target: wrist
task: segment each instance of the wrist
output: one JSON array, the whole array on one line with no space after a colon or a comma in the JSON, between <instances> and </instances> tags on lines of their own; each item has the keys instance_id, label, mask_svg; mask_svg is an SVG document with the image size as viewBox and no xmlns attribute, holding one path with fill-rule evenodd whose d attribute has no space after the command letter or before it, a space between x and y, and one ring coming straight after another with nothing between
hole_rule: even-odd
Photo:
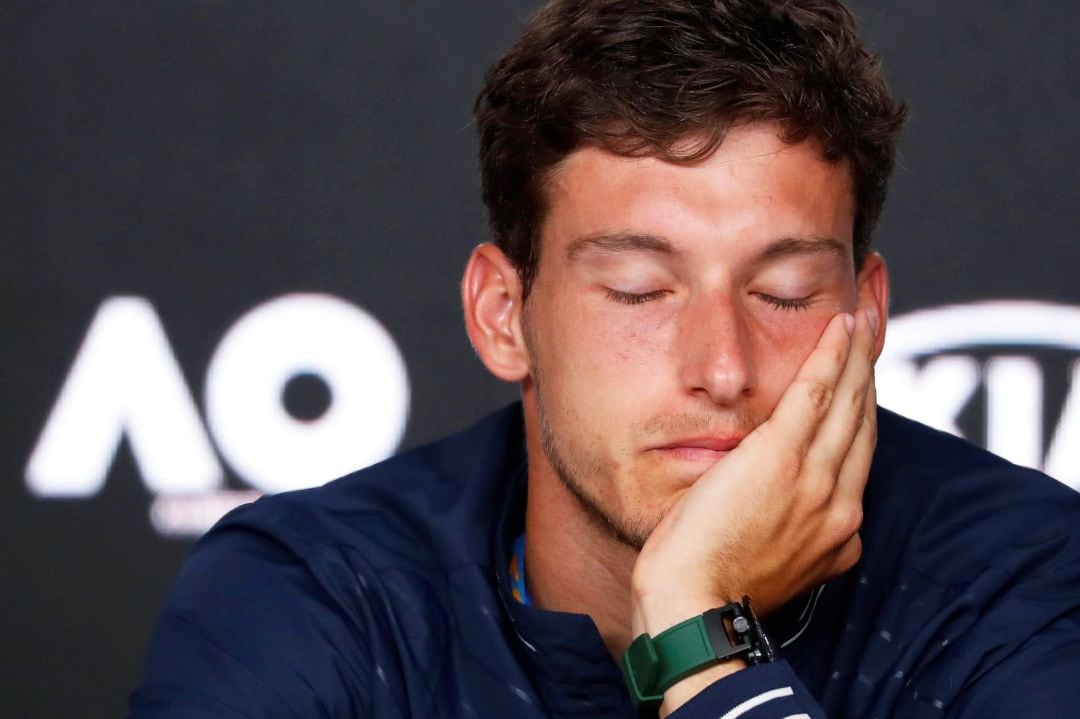
<instances>
[{"instance_id":1,"label":"wrist","mask_svg":"<svg viewBox=\"0 0 1080 719\"><path fill-rule=\"evenodd\" d=\"M660 710L661 716L673 711L709 685L752 664L776 661L775 650L762 629L747 596L739 603L733 602L696 612L697 601L709 606L710 599L682 599L674 605L658 602L656 597L636 597L634 604L634 639L623 655L624 679L635 703L643 713ZM683 618L689 610L694 616Z\"/></svg>"},{"instance_id":2,"label":"wrist","mask_svg":"<svg viewBox=\"0 0 1080 719\"><path fill-rule=\"evenodd\" d=\"M672 685L664 694L664 698L659 709L659 715L661 719L676 710L689 701L712 684L748 666L746 662L740 657L734 657L716 665L689 676Z\"/></svg>"},{"instance_id":3,"label":"wrist","mask_svg":"<svg viewBox=\"0 0 1080 719\"><path fill-rule=\"evenodd\" d=\"M632 638L644 633L654 636L691 617L699 615L713 608L726 605L735 599L712 593L700 593L653 591L634 588L632 592Z\"/></svg>"}]
</instances>

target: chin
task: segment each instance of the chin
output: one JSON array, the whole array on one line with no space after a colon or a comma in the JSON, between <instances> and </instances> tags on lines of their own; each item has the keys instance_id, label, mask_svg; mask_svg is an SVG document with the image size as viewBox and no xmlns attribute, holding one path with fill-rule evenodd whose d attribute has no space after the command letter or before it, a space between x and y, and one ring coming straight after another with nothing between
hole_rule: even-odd
<instances>
[{"instance_id":1,"label":"chin","mask_svg":"<svg viewBox=\"0 0 1080 719\"><path fill-rule=\"evenodd\" d=\"M647 527L650 533L682 498L694 483L697 477L667 477L660 485L655 482L649 489L649 493L639 496L634 504L638 509L632 521L636 526Z\"/></svg>"},{"instance_id":2,"label":"chin","mask_svg":"<svg viewBox=\"0 0 1080 719\"><path fill-rule=\"evenodd\" d=\"M675 492L680 495L696 483L713 464L695 461L687 461L663 455L652 454L639 476L643 478L637 485L642 488L643 494L653 493L667 495Z\"/></svg>"}]
</instances>

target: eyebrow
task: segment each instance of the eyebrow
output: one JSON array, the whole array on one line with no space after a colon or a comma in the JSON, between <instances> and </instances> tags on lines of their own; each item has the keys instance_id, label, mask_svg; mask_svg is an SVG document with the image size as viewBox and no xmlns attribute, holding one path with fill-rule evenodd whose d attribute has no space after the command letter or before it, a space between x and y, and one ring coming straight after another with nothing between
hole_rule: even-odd
<instances>
[{"instance_id":1,"label":"eyebrow","mask_svg":"<svg viewBox=\"0 0 1080 719\"><path fill-rule=\"evenodd\" d=\"M818 255L830 255L839 260L850 260L850 251L846 244L832 237L817 235L807 237L787 237L776 240L760 252L753 260L755 264L765 264L793 256Z\"/></svg>"},{"instance_id":2,"label":"eyebrow","mask_svg":"<svg viewBox=\"0 0 1080 719\"><path fill-rule=\"evenodd\" d=\"M656 235L622 232L576 238L568 244L566 252L568 260L574 261L589 250L607 254L637 251L669 256L679 256L680 252L669 240ZM766 264L790 257L797 256L830 255L835 259L846 261L850 260L850 251L846 244L832 237L821 235L813 235L806 237L785 237L772 242L752 259L753 264Z\"/></svg>"},{"instance_id":3,"label":"eyebrow","mask_svg":"<svg viewBox=\"0 0 1080 719\"><path fill-rule=\"evenodd\" d=\"M667 239L653 235L621 232L617 233L580 237L575 239L568 244L566 252L567 258L572 262L586 252L591 250L606 254L613 254L621 252L634 251L648 252L668 256L679 254L676 249Z\"/></svg>"}]
</instances>

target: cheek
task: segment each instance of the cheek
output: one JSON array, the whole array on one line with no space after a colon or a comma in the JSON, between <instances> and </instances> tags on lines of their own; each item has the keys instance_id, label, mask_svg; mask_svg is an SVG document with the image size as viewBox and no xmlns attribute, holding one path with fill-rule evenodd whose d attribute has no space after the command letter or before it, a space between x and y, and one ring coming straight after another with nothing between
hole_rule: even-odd
<instances>
[{"instance_id":1,"label":"cheek","mask_svg":"<svg viewBox=\"0 0 1080 719\"><path fill-rule=\"evenodd\" d=\"M755 345L758 362L759 392L768 398L773 406L794 379L805 360L816 346L826 326L835 313L831 310L810 309L805 311L783 313L781 317L772 316L756 320Z\"/></svg>"},{"instance_id":2,"label":"cheek","mask_svg":"<svg viewBox=\"0 0 1080 719\"><path fill-rule=\"evenodd\" d=\"M657 391L664 369L670 364L666 359L674 329L673 324L665 312L634 308L626 312L622 307L602 308L577 306L557 320L560 342L550 365L557 371L566 391L574 393L581 411L621 411L633 405L651 390Z\"/></svg>"},{"instance_id":3,"label":"cheek","mask_svg":"<svg viewBox=\"0 0 1080 719\"><path fill-rule=\"evenodd\" d=\"M607 370L636 373L646 371L655 374L661 367L660 361L668 351L675 326L669 312L657 306L643 311L621 313L617 311L598 318L596 331L592 333L599 348L605 348L598 359Z\"/></svg>"}]
</instances>

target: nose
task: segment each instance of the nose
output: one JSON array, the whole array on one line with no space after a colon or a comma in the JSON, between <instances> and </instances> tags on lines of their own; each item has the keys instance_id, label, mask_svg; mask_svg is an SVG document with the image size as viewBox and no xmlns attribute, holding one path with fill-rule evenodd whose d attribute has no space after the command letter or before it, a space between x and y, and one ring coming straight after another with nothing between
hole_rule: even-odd
<instances>
[{"instance_id":1,"label":"nose","mask_svg":"<svg viewBox=\"0 0 1080 719\"><path fill-rule=\"evenodd\" d=\"M685 314L679 330L676 351L680 360L680 379L686 391L706 399L718 406L733 405L753 392L755 377L750 334L745 315L737 300L713 295L696 302Z\"/></svg>"}]
</instances>

